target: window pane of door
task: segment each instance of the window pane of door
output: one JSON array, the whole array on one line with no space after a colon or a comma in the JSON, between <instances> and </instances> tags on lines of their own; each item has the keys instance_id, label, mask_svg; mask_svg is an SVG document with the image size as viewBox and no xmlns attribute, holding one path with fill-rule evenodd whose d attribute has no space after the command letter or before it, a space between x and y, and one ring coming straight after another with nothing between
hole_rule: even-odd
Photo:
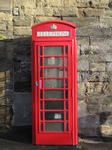
<instances>
[{"instance_id":1,"label":"window pane of door","mask_svg":"<svg viewBox=\"0 0 112 150\"><path fill-rule=\"evenodd\" d=\"M63 101L59 101L55 100L56 101L45 101L45 110L55 110L55 109L59 110L62 109L60 110L64 109L64 102Z\"/></svg>"},{"instance_id":2,"label":"window pane of door","mask_svg":"<svg viewBox=\"0 0 112 150\"><path fill-rule=\"evenodd\" d=\"M52 68L46 68L48 69L44 69L44 77L63 77L63 69L61 68L56 68L50 69Z\"/></svg>"},{"instance_id":3,"label":"window pane of door","mask_svg":"<svg viewBox=\"0 0 112 150\"><path fill-rule=\"evenodd\" d=\"M57 123L51 123L53 122L49 123L45 123L45 131L49 132L47 131L51 132L53 131L56 132L63 132L64 130L64 123L59 123L61 122Z\"/></svg>"},{"instance_id":4,"label":"window pane of door","mask_svg":"<svg viewBox=\"0 0 112 150\"><path fill-rule=\"evenodd\" d=\"M64 113L62 112L45 112L45 120L63 120L64 118Z\"/></svg>"},{"instance_id":5,"label":"window pane of door","mask_svg":"<svg viewBox=\"0 0 112 150\"><path fill-rule=\"evenodd\" d=\"M52 80L45 79L44 82L44 87L47 88L63 88L63 80L50 79Z\"/></svg>"},{"instance_id":6,"label":"window pane of door","mask_svg":"<svg viewBox=\"0 0 112 150\"><path fill-rule=\"evenodd\" d=\"M45 90L44 95L45 98L63 98L63 90Z\"/></svg>"},{"instance_id":7,"label":"window pane of door","mask_svg":"<svg viewBox=\"0 0 112 150\"><path fill-rule=\"evenodd\" d=\"M44 49L44 55L63 55L63 46L45 46Z\"/></svg>"},{"instance_id":8,"label":"window pane of door","mask_svg":"<svg viewBox=\"0 0 112 150\"><path fill-rule=\"evenodd\" d=\"M44 66L63 66L63 58L58 58L53 57L49 58L44 58ZM66 63L67 63L67 62L66 61Z\"/></svg>"}]
</instances>

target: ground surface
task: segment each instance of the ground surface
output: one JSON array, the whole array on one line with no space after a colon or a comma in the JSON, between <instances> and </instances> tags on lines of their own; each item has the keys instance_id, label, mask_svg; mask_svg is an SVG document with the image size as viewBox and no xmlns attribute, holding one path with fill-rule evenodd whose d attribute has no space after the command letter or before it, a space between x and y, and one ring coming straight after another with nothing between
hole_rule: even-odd
<instances>
[{"instance_id":1,"label":"ground surface","mask_svg":"<svg viewBox=\"0 0 112 150\"><path fill-rule=\"evenodd\" d=\"M90 138L86 139L84 138L79 140L79 146L80 147L76 148L72 146L38 146L32 145L32 136L31 127L27 127L11 128L8 126L4 127L0 127L0 150L112 150L112 139L102 138L102 139L97 138L93 139Z\"/></svg>"}]
</instances>

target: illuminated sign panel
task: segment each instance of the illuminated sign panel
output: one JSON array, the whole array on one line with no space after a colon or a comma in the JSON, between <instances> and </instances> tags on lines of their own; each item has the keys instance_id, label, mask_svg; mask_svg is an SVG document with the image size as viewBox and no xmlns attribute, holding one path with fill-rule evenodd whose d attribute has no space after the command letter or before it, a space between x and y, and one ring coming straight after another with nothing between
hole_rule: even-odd
<instances>
[{"instance_id":1,"label":"illuminated sign panel","mask_svg":"<svg viewBox=\"0 0 112 150\"><path fill-rule=\"evenodd\" d=\"M37 36L70 36L70 31L38 31L37 34Z\"/></svg>"}]
</instances>

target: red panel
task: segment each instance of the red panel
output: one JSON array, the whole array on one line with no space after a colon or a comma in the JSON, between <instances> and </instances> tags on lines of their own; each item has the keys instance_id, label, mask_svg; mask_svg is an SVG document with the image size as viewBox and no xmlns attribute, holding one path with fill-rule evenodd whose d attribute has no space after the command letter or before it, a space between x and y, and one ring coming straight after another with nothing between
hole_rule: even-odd
<instances>
[{"instance_id":1,"label":"red panel","mask_svg":"<svg viewBox=\"0 0 112 150\"><path fill-rule=\"evenodd\" d=\"M32 60L32 143L39 145L77 145L78 140L77 139L77 54L76 47L75 30L76 26L74 24L63 21L49 21L33 26L32 29L32 50L31 54ZM65 31L70 32L70 36L48 36L46 32L50 32L51 31L53 35L55 31L61 32ZM52 52L58 46L63 48L63 53L58 55ZM44 55L44 50L46 46L55 48L51 52L50 54ZM56 65L50 64L51 59L55 60L56 62L60 60L63 65ZM37 31L44 32L44 30L46 34L42 33L44 36L37 37ZM57 101L62 103L59 104L63 105L59 107L55 106ZM44 79L50 81L46 83L48 87L45 87ZM65 52L65 48L68 48L68 52L66 56ZM51 29L50 26L56 26L56 29ZM42 55L40 55L40 46L42 49ZM57 73L59 69L60 72L57 77L55 71ZM40 69L42 72L42 76L40 76ZM50 106L50 101L52 102L53 106ZM53 79L57 84L53 84ZM45 59L48 62L44 62ZM48 71L47 76L45 75ZM37 84L38 81L38 87L35 83ZM59 34L58 32L54 34ZM52 71L53 71L54 69L54 75ZM66 83L68 85L66 88ZM57 85L60 87L55 87ZM60 49L58 48L56 51ZM45 101L47 102L45 105ZM61 81L62 83L58 82ZM45 106L47 109L46 111ZM48 63L49 60L49 65Z\"/></svg>"}]
</instances>

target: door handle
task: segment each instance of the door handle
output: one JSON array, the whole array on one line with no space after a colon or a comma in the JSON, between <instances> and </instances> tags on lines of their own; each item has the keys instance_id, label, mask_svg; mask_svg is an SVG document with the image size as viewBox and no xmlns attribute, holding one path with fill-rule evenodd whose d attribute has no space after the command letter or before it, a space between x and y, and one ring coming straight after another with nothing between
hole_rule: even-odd
<instances>
[{"instance_id":1,"label":"door handle","mask_svg":"<svg viewBox=\"0 0 112 150\"><path fill-rule=\"evenodd\" d=\"M35 86L38 86L38 81L36 81L35 84Z\"/></svg>"}]
</instances>

